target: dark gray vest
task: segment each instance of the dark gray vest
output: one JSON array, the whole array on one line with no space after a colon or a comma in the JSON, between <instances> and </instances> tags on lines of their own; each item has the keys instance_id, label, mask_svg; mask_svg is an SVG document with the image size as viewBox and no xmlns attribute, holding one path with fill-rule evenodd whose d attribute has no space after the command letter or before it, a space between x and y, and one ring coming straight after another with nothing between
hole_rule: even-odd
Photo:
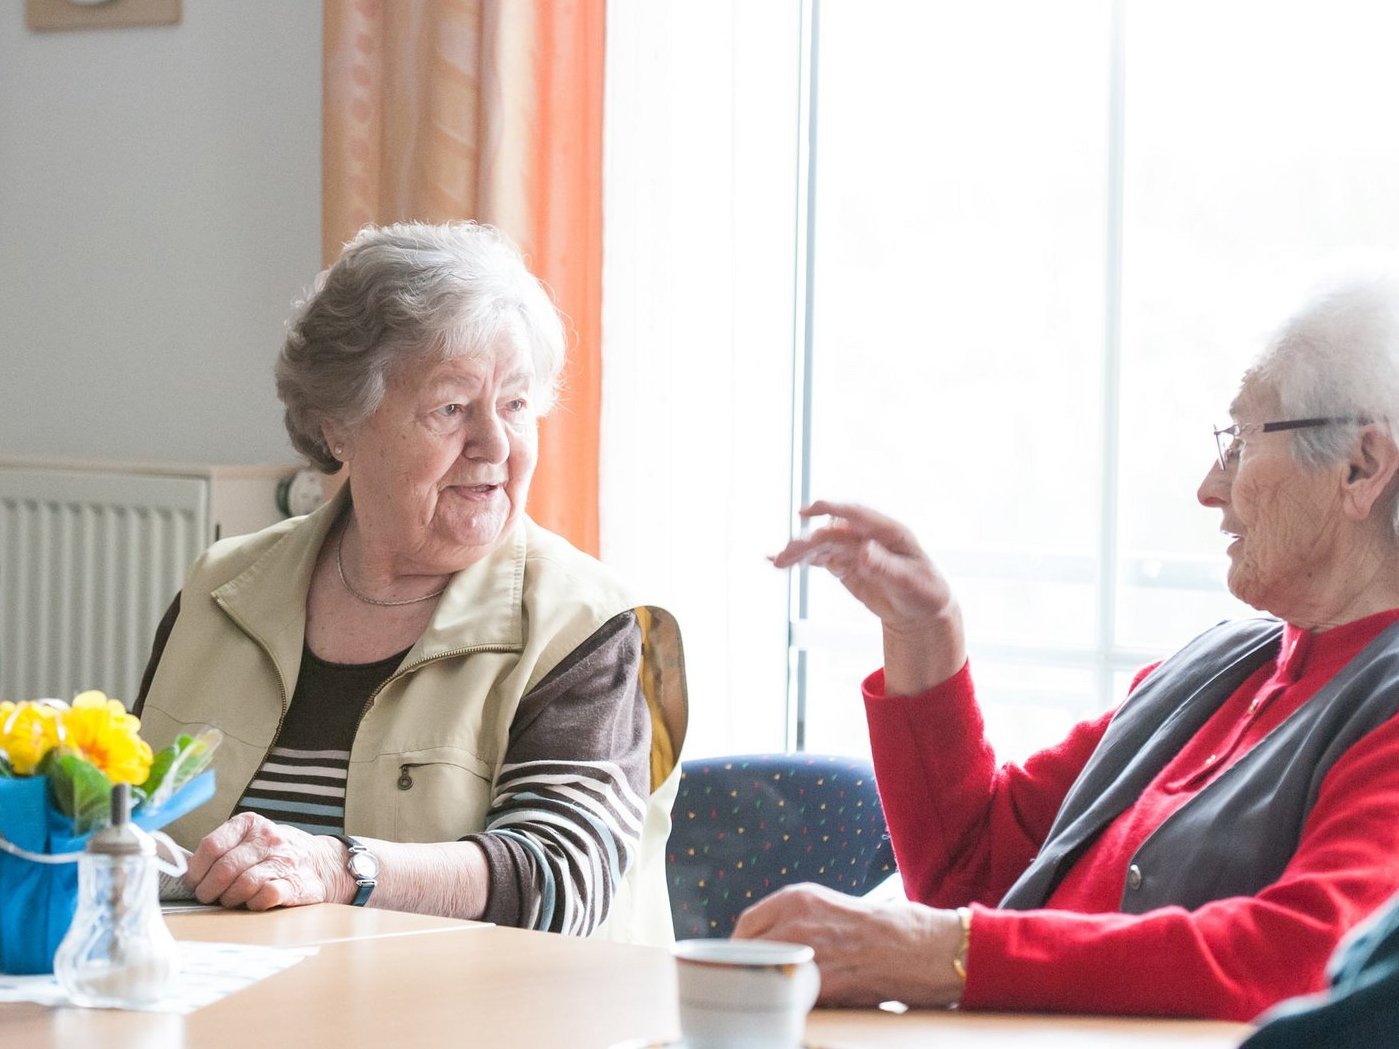
<instances>
[{"instance_id":1,"label":"dark gray vest","mask_svg":"<svg viewBox=\"0 0 1399 1049\"><path fill-rule=\"evenodd\" d=\"M1123 867L1122 912L1139 913L1171 904L1191 909L1224 897L1253 895L1277 879L1294 854L1304 824L1329 769L1350 746L1399 711L1399 623L1382 632L1311 699L1155 830ZM1039 854L1001 901L1002 908L1041 908L1069 869L1108 824L1135 801L1160 772L1251 673L1277 654L1283 624L1268 618L1226 623L1201 635L1159 666L1140 684L1109 725L1104 737L1066 796Z\"/></svg>"}]
</instances>

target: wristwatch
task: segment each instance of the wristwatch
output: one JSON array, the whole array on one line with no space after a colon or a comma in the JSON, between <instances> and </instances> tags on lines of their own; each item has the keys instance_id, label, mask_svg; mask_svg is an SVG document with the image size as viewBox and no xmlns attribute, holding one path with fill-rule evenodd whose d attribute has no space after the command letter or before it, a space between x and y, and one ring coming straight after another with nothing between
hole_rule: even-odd
<instances>
[{"instance_id":1,"label":"wristwatch","mask_svg":"<svg viewBox=\"0 0 1399 1049\"><path fill-rule=\"evenodd\" d=\"M361 841L345 834L334 835L349 849L346 866L358 889L351 903L355 906L364 906L377 884L376 880L379 872L379 864L377 859Z\"/></svg>"}]
</instances>

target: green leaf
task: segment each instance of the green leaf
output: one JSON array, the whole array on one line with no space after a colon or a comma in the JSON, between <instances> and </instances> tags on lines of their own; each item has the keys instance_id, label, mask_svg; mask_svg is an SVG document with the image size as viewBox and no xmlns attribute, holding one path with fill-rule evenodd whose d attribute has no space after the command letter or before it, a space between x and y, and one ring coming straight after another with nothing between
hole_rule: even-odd
<instances>
[{"instance_id":1,"label":"green leaf","mask_svg":"<svg viewBox=\"0 0 1399 1049\"><path fill-rule=\"evenodd\" d=\"M214 752L222 740L222 733L217 729L211 728L203 731L196 736L182 735L169 747L163 749L156 759L163 758L167 752L174 752L168 763L164 763L156 780L156 767L153 762L151 775L142 786L147 796L145 805L150 808L158 808L185 785L206 769L212 762Z\"/></svg>"},{"instance_id":2,"label":"green leaf","mask_svg":"<svg viewBox=\"0 0 1399 1049\"><path fill-rule=\"evenodd\" d=\"M58 747L49 751L40 763L37 772L49 777L50 787L55 803L63 814L72 820L75 834L81 835L105 826L110 820L110 799L112 784L104 773L80 754L66 747Z\"/></svg>"},{"instance_id":3,"label":"green leaf","mask_svg":"<svg viewBox=\"0 0 1399 1049\"><path fill-rule=\"evenodd\" d=\"M0 750L0 779L9 778L16 778L15 774L6 754Z\"/></svg>"},{"instance_id":4,"label":"green leaf","mask_svg":"<svg viewBox=\"0 0 1399 1049\"><path fill-rule=\"evenodd\" d=\"M155 753L147 779L141 785L140 789L147 798L154 794L159 788L179 754L181 749L181 741L190 738L184 735L174 743Z\"/></svg>"}]
</instances>

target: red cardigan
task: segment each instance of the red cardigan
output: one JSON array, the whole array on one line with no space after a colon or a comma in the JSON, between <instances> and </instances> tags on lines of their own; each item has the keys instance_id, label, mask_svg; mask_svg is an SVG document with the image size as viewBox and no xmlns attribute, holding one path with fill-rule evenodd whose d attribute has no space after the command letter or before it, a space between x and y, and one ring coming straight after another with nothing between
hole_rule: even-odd
<instances>
[{"instance_id":1,"label":"red cardigan","mask_svg":"<svg viewBox=\"0 0 1399 1049\"><path fill-rule=\"evenodd\" d=\"M997 910L994 905L1033 859L1066 793L1106 730L1112 712L1078 725L1063 742L1018 765L994 766L968 668L919 697L885 697L882 670L866 679L864 690L878 784L908 898L940 908L974 904L963 1007L1194 1016L1247 1020L1283 998L1323 988L1325 964L1342 934L1399 889L1399 716L1363 738L1335 763L1307 820L1296 853L1281 877L1255 896L1219 899L1194 911L1172 906L1135 916L1118 912L1127 860L1157 826L1308 699L1399 614L1395 609L1317 635L1287 626L1279 658L1250 677L1076 863L1042 911Z\"/></svg>"}]
</instances>

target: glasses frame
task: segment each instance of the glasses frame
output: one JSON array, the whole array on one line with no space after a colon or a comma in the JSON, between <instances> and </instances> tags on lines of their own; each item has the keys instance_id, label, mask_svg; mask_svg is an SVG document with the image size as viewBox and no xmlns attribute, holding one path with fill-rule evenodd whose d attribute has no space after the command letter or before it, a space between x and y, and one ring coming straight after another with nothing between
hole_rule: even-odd
<instances>
[{"instance_id":1,"label":"glasses frame","mask_svg":"<svg viewBox=\"0 0 1399 1049\"><path fill-rule=\"evenodd\" d=\"M1221 470L1227 472L1237 459L1234 449L1236 441L1251 433L1265 433L1342 424L1363 423L1363 420L1350 417L1320 417L1246 424L1236 423L1226 427L1213 429L1217 452L1217 462Z\"/></svg>"}]
</instances>

